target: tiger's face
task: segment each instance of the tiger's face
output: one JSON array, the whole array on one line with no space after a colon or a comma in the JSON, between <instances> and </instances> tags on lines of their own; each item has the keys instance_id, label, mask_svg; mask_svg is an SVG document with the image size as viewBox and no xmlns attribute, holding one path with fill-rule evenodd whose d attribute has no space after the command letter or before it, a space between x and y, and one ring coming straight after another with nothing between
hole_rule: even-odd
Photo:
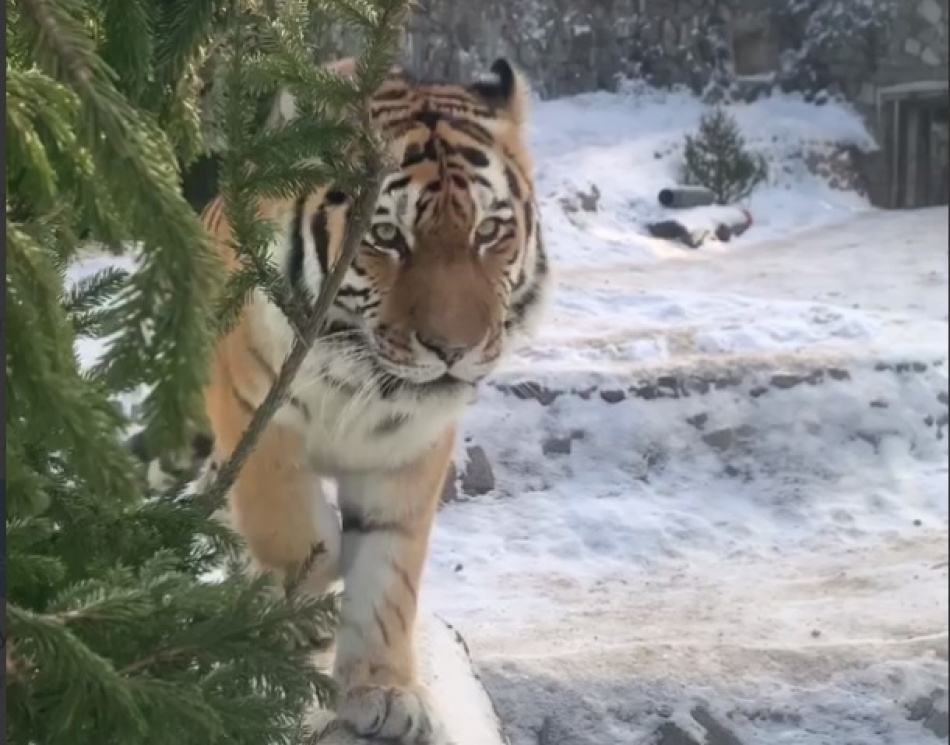
<instances>
[{"instance_id":1,"label":"tiger's face","mask_svg":"<svg viewBox=\"0 0 950 745\"><path fill-rule=\"evenodd\" d=\"M495 82L470 85L416 83L402 74L393 74L372 102L374 120L391 142L398 168L384 180L371 225L332 309L329 341L342 345L341 354L360 352L388 381L423 392L473 386L491 372L509 349L535 331L549 279L534 202L531 166L522 138L526 87L506 62L494 64ZM347 208L345 196L331 190L302 200L298 221L303 238L291 276L315 296L341 246Z\"/></svg>"}]
</instances>

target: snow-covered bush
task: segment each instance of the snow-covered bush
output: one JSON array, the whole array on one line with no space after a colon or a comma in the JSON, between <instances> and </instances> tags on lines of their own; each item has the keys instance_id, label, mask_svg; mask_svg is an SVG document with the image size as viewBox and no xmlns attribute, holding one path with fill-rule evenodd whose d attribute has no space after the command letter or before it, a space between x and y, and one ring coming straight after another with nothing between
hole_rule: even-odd
<instances>
[{"instance_id":1,"label":"snow-covered bush","mask_svg":"<svg viewBox=\"0 0 950 745\"><path fill-rule=\"evenodd\" d=\"M707 111L702 117L696 134L686 136L685 141L682 179L685 184L703 186L712 191L719 205L730 204L749 196L756 186L768 177L767 164L762 156L749 151L736 121L724 107L717 106Z\"/></svg>"}]
</instances>

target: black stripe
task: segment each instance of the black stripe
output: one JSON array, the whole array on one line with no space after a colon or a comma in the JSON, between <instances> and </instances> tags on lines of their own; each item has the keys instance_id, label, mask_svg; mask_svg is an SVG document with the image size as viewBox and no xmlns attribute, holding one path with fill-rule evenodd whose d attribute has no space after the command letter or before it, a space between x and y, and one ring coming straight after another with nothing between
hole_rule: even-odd
<instances>
[{"instance_id":1,"label":"black stripe","mask_svg":"<svg viewBox=\"0 0 950 745\"><path fill-rule=\"evenodd\" d=\"M232 394L235 398L243 411L250 416L253 416L257 408L251 401L240 392L236 386L232 384L231 388Z\"/></svg>"},{"instance_id":2,"label":"black stripe","mask_svg":"<svg viewBox=\"0 0 950 745\"><path fill-rule=\"evenodd\" d=\"M324 380L328 386L334 388L343 393L350 395L355 395L357 388L344 381L341 380L335 377L325 376Z\"/></svg>"},{"instance_id":3,"label":"black stripe","mask_svg":"<svg viewBox=\"0 0 950 745\"><path fill-rule=\"evenodd\" d=\"M344 508L341 513L342 532L347 533L358 533L366 535L378 532L386 532L406 534L406 528L396 521L377 521L358 512Z\"/></svg>"},{"instance_id":4,"label":"black stripe","mask_svg":"<svg viewBox=\"0 0 950 745\"><path fill-rule=\"evenodd\" d=\"M388 194L396 190L404 188L411 183L411 177L407 175L391 181L385 188L385 193Z\"/></svg>"},{"instance_id":5,"label":"black stripe","mask_svg":"<svg viewBox=\"0 0 950 745\"><path fill-rule=\"evenodd\" d=\"M525 290L524 295L511 305L508 317L504 326L509 329L516 324L520 323L528 308L536 303L539 299L540 288L548 272L548 262L541 237L537 237L537 252L531 286ZM525 277L523 277L521 282L523 285Z\"/></svg>"},{"instance_id":6,"label":"black stripe","mask_svg":"<svg viewBox=\"0 0 950 745\"><path fill-rule=\"evenodd\" d=\"M255 361L272 383L277 380L277 372L273 369L265 356L257 347L252 344L248 344L248 350Z\"/></svg>"},{"instance_id":7,"label":"black stripe","mask_svg":"<svg viewBox=\"0 0 950 745\"><path fill-rule=\"evenodd\" d=\"M402 168L410 168L426 161L427 159L426 151L421 147L417 145L407 146L401 165Z\"/></svg>"},{"instance_id":8,"label":"black stripe","mask_svg":"<svg viewBox=\"0 0 950 745\"><path fill-rule=\"evenodd\" d=\"M256 362L268 378L272 384L277 380L278 374L271 366L261 351L253 345L248 345L248 350ZM307 405L294 396L288 396L287 401L300 412L306 420L310 421L310 413Z\"/></svg>"},{"instance_id":9,"label":"black stripe","mask_svg":"<svg viewBox=\"0 0 950 745\"><path fill-rule=\"evenodd\" d=\"M308 293L303 284L304 243L302 229L303 212L306 200L306 195L298 198L295 203L291 232L291 249L289 253L287 271L291 289L296 292Z\"/></svg>"},{"instance_id":10,"label":"black stripe","mask_svg":"<svg viewBox=\"0 0 950 745\"><path fill-rule=\"evenodd\" d=\"M520 180L525 183L531 183L531 179L529 179L527 175L514 155L508 147L502 148L504 156L508 162L508 167L515 171Z\"/></svg>"},{"instance_id":11,"label":"black stripe","mask_svg":"<svg viewBox=\"0 0 950 745\"><path fill-rule=\"evenodd\" d=\"M358 288L343 286L337 291L337 297L346 298L354 298L367 299L372 291L371 288Z\"/></svg>"},{"instance_id":12,"label":"black stripe","mask_svg":"<svg viewBox=\"0 0 950 745\"><path fill-rule=\"evenodd\" d=\"M374 120L383 115L404 112L406 111L406 107L404 103L376 105L371 102L370 111L371 116Z\"/></svg>"},{"instance_id":13,"label":"black stripe","mask_svg":"<svg viewBox=\"0 0 950 745\"><path fill-rule=\"evenodd\" d=\"M509 166L505 168L505 175L512 197L519 200L522 196L522 191L521 186L512 168Z\"/></svg>"},{"instance_id":14,"label":"black stripe","mask_svg":"<svg viewBox=\"0 0 950 745\"><path fill-rule=\"evenodd\" d=\"M374 618L379 629L385 646L390 646L390 640L389 633L383 620L378 610L374 610Z\"/></svg>"},{"instance_id":15,"label":"black stripe","mask_svg":"<svg viewBox=\"0 0 950 745\"><path fill-rule=\"evenodd\" d=\"M387 597L385 600L386 604L390 607L396 616L401 628L404 633L408 631L408 623L404 613L400 607L397 604Z\"/></svg>"},{"instance_id":16,"label":"black stripe","mask_svg":"<svg viewBox=\"0 0 950 745\"><path fill-rule=\"evenodd\" d=\"M482 146L491 147L495 144L495 140L489 130L477 123L461 119L452 119L449 123L452 128L479 142Z\"/></svg>"},{"instance_id":17,"label":"black stripe","mask_svg":"<svg viewBox=\"0 0 950 745\"><path fill-rule=\"evenodd\" d=\"M325 202L332 206L338 206L347 202L348 198L344 191L337 189L331 189L325 193Z\"/></svg>"},{"instance_id":18,"label":"black stripe","mask_svg":"<svg viewBox=\"0 0 950 745\"><path fill-rule=\"evenodd\" d=\"M493 189L493 185L488 179L477 173L467 173L466 176L470 181L476 183L489 189Z\"/></svg>"},{"instance_id":19,"label":"black stripe","mask_svg":"<svg viewBox=\"0 0 950 745\"><path fill-rule=\"evenodd\" d=\"M410 416L406 414L393 414L385 417L378 422L373 429L373 433L378 436L385 436L393 434L399 430L411 420Z\"/></svg>"},{"instance_id":20,"label":"black stripe","mask_svg":"<svg viewBox=\"0 0 950 745\"><path fill-rule=\"evenodd\" d=\"M393 89L380 91L375 94L372 98L372 102L391 102L400 100L406 97L408 92L408 87L394 87Z\"/></svg>"},{"instance_id":21,"label":"black stripe","mask_svg":"<svg viewBox=\"0 0 950 745\"><path fill-rule=\"evenodd\" d=\"M435 130L441 118L440 114L431 110L427 110L417 113L415 120L422 124L431 130Z\"/></svg>"},{"instance_id":22,"label":"black stripe","mask_svg":"<svg viewBox=\"0 0 950 745\"><path fill-rule=\"evenodd\" d=\"M294 396L289 396L287 399L291 406L295 408L303 417L308 423L311 418L310 412L307 405Z\"/></svg>"},{"instance_id":23,"label":"black stripe","mask_svg":"<svg viewBox=\"0 0 950 745\"><path fill-rule=\"evenodd\" d=\"M324 278L328 273L328 263L329 245L330 239L325 208L321 205L311 220L311 231L315 246L315 251L321 271Z\"/></svg>"},{"instance_id":24,"label":"black stripe","mask_svg":"<svg viewBox=\"0 0 950 745\"><path fill-rule=\"evenodd\" d=\"M489 164L489 159L482 150L465 146L457 149L459 154L474 167L479 168L486 168Z\"/></svg>"}]
</instances>

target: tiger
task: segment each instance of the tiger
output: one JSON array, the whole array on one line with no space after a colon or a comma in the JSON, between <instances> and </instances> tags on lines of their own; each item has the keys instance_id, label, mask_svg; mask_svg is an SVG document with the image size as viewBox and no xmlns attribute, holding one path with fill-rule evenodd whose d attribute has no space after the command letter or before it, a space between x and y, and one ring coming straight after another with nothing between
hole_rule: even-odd
<instances>
[{"instance_id":1,"label":"tiger","mask_svg":"<svg viewBox=\"0 0 950 745\"><path fill-rule=\"evenodd\" d=\"M454 451L459 420L474 400L481 384L510 352L526 344L537 334L553 279L542 236L526 129L531 90L524 76L505 58L497 59L486 74L466 82L427 81L395 66L369 100L370 122L387 144L395 169L384 177L371 222L329 312L325 329L312 346L285 399L249 456L228 496L229 517L260 570L282 577L305 568L307 592L322 594L338 580L342 585L332 673L338 690L336 715L355 735L401 743L435 743L444 728L417 673L413 635L422 577L437 507ZM260 291L246 303L239 321L214 347L204 399L215 464L225 462L273 383L295 337L285 315ZM330 184L289 199L261 202L259 211L278 228L267 255L299 300L312 303L341 253L351 199ZM238 268L220 194L202 212L201 219L227 268ZM279 95L277 119L287 123L299 114L292 94ZM355 60L346 57L327 66L342 75L355 75ZM337 508L332 507L321 485L325 479L336 482Z\"/></svg>"}]
</instances>

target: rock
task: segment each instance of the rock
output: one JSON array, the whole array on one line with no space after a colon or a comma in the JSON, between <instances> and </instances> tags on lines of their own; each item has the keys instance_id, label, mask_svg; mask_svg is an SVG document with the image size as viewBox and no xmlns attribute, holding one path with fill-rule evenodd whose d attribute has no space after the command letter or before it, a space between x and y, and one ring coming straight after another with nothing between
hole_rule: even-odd
<instances>
[{"instance_id":1,"label":"rock","mask_svg":"<svg viewBox=\"0 0 950 745\"><path fill-rule=\"evenodd\" d=\"M717 450L723 451L731 449L738 441L749 436L753 430L746 425L735 428L726 428L707 433L701 439L710 447Z\"/></svg>"},{"instance_id":2,"label":"rock","mask_svg":"<svg viewBox=\"0 0 950 745\"><path fill-rule=\"evenodd\" d=\"M706 729L706 745L743 745L737 736L728 728L716 719L706 707L698 706L693 709L691 713L694 720Z\"/></svg>"},{"instance_id":3,"label":"rock","mask_svg":"<svg viewBox=\"0 0 950 745\"><path fill-rule=\"evenodd\" d=\"M921 60L928 66L936 67L940 65L941 61L940 57L931 47L927 47L921 55Z\"/></svg>"},{"instance_id":4,"label":"rock","mask_svg":"<svg viewBox=\"0 0 950 745\"><path fill-rule=\"evenodd\" d=\"M703 730L703 736L699 739L693 734L674 722L666 722L657 729L656 736L656 745L743 745L742 741L728 728L715 718L705 706L695 706L690 713L691 717Z\"/></svg>"},{"instance_id":5,"label":"rock","mask_svg":"<svg viewBox=\"0 0 950 745\"><path fill-rule=\"evenodd\" d=\"M784 390L790 389L802 384L807 383L813 385L820 383L823 377L823 371L817 370L806 375L784 374L776 374L771 377L770 383L773 388Z\"/></svg>"},{"instance_id":6,"label":"rock","mask_svg":"<svg viewBox=\"0 0 950 745\"><path fill-rule=\"evenodd\" d=\"M919 722L925 720L931 715L934 710L934 701L932 697L922 696L914 701L910 706L909 713L907 718L911 721Z\"/></svg>"},{"instance_id":7,"label":"rock","mask_svg":"<svg viewBox=\"0 0 950 745\"><path fill-rule=\"evenodd\" d=\"M495 477L490 463L484 450L481 446L472 446L467 449L467 463L461 479L461 491L468 496L478 496L492 491L495 487Z\"/></svg>"},{"instance_id":8,"label":"rock","mask_svg":"<svg viewBox=\"0 0 950 745\"><path fill-rule=\"evenodd\" d=\"M706 744L698 741L678 725L672 722L665 722L657 731L656 745L704 745Z\"/></svg>"},{"instance_id":9,"label":"rock","mask_svg":"<svg viewBox=\"0 0 950 745\"><path fill-rule=\"evenodd\" d=\"M437 740L437 745L511 745L505 735L493 704L473 668L467 646L459 633L448 624L436 617L422 615L419 619L417 637L420 678L427 687L435 709L443 721L445 730ZM372 745L368 741L357 738L345 730L335 718L333 712L321 709L313 711L309 725L316 738L308 741L316 745Z\"/></svg>"},{"instance_id":10,"label":"rock","mask_svg":"<svg viewBox=\"0 0 950 745\"><path fill-rule=\"evenodd\" d=\"M923 723L924 728L930 731L939 738L946 739L950 736L950 714L946 711L935 708L926 719Z\"/></svg>"},{"instance_id":11,"label":"rock","mask_svg":"<svg viewBox=\"0 0 950 745\"><path fill-rule=\"evenodd\" d=\"M516 385L500 384L496 386L498 390L506 394L510 394L521 400L537 400L542 406L546 406L554 402L561 393L561 391L553 391L533 381L527 381Z\"/></svg>"},{"instance_id":12,"label":"rock","mask_svg":"<svg viewBox=\"0 0 950 745\"><path fill-rule=\"evenodd\" d=\"M623 401L626 397L626 393L622 390L605 390L600 392L601 399L610 404L614 404Z\"/></svg>"},{"instance_id":13,"label":"rock","mask_svg":"<svg viewBox=\"0 0 950 745\"><path fill-rule=\"evenodd\" d=\"M542 453L545 455L570 455L572 448L573 437L569 436L560 437L556 436L549 436L542 441Z\"/></svg>"},{"instance_id":14,"label":"rock","mask_svg":"<svg viewBox=\"0 0 950 745\"><path fill-rule=\"evenodd\" d=\"M922 0L917 9L918 15L930 24L935 25L939 24L943 17L943 11L940 4L937 0Z\"/></svg>"},{"instance_id":15,"label":"rock","mask_svg":"<svg viewBox=\"0 0 950 745\"><path fill-rule=\"evenodd\" d=\"M703 430L709 418L708 414L704 413L701 413L687 418L687 423L699 430Z\"/></svg>"},{"instance_id":16,"label":"rock","mask_svg":"<svg viewBox=\"0 0 950 745\"><path fill-rule=\"evenodd\" d=\"M560 201L561 206L565 213L570 214L576 213L580 211L592 213L598 211L598 205L601 195L600 191L596 185L592 184L589 192L578 191L571 197L563 197Z\"/></svg>"},{"instance_id":17,"label":"rock","mask_svg":"<svg viewBox=\"0 0 950 745\"><path fill-rule=\"evenodd\" d=\"M601 194L597 186L592 184L589 193L578 192L578 197L580 205L580 209L587 212L596 212L598 209L598 205Z\"/></svg>"}]
</instances>

